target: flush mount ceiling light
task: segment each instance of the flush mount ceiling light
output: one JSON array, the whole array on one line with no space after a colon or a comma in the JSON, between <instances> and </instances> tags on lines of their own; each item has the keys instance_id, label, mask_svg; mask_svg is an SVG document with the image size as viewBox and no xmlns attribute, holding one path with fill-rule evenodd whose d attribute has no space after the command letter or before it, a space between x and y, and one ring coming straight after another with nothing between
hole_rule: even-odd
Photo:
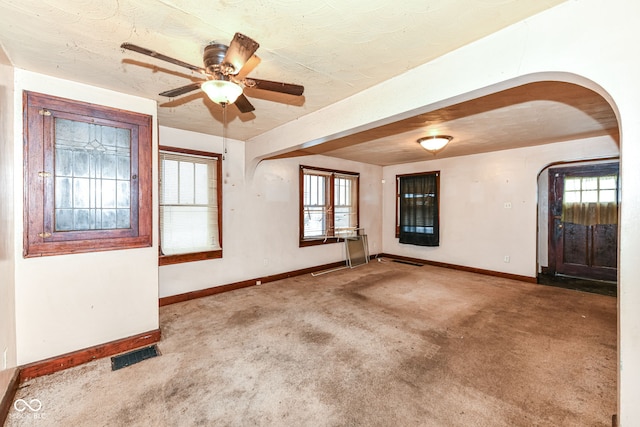
<instances>
[{"instance_id":1,"label":"flush mount ceiling light","mask_svg":"<svg viewBox=\"0 0 640 427\"><path fill-rule=\"evenodd\" d=\"M238 97L242 94L243 90L241 86L231 81L225 80L208 80L202 83L201 88L213 102L220 104L231 104L235 102Z\"/></svg>"},{"instance_id":2,"label":"flush mount ceiling light","mask_svg":"<svg viewBox=\"0 0 640 427\"><path fill-rule=\"evenodd\" d=\"M453 137L445 135L436 135L420 138L417 141L424 149L431 152L435 154L436 153L444 148L453 138Z\"/></svg>"}]
</instances>

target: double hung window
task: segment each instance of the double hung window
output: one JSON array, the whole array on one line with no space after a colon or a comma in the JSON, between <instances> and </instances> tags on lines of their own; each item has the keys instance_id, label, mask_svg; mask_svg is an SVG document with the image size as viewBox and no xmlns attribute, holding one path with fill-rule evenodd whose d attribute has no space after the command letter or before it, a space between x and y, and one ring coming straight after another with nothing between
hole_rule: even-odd
<instances>
[{"instance_id":1,"label":"double hung window","mask_svg":"<svg viewBox=\"0 0 640 427\"><path fill-rule=\"evenodd\" d=\"M339 238L357 234L358 224L358 198L359 174L356 173L301 166L300 173L300 245L334 242Z\"/></svg>"},{"instance_id":2,"label":"double hung window","mask_svg":"<svg viewBox=\"0 0 640 427\"><path fill-rule=\"evenodd\" d=\"M161 146L160 151L160 265L170 264L214 258L220 258L222 254L221 233L221 200L219 154Z\"/></svg>"}]
</instances>

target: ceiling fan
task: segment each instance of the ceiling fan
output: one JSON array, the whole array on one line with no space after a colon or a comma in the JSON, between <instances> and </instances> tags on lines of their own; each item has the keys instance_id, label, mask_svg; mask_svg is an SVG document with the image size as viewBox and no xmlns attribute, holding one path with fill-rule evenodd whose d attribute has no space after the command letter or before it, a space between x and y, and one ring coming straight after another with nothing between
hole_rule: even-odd
<instances>
[{"instance_id":1,"label":"ceiling fan","mask_svg":"<svg viewBox=\"0 0 640 427\"><path fill-rule=\"evenodd\" d=\"M260 45L248 36L236 32L229 46L216 42L212 42L204 48L203 59L204 67L199 67L142 47L126 42L121 44L121 48L133 51L183 67L202 74L205 80L162 92L159 96L176 97L201 88L212 101L222 105L233 104L244 114L256 110L243 93L244 88L254 88L298 96L303 95L304 87L299 85L238 76L240 72L247 62L254 54Z\"/></svg>"}]
</instances>

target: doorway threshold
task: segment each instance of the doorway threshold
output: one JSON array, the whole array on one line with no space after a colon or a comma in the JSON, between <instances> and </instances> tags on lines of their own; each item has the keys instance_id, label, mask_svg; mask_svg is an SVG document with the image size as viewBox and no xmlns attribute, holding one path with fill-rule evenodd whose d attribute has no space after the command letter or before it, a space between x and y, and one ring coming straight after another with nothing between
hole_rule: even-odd
<instances>
[{"instance_id":1,"label":"doorway threshold","mask_svg":"<svg viewBox=\"0 0 640 427\"><path fill-rule=\"evenodd\" d=\"M538 284L557 287L610 296L617 297L617 283L615 282L599 280L595 280L563 275L558 275L538 274Z\"/></svg>"}]
</instances>

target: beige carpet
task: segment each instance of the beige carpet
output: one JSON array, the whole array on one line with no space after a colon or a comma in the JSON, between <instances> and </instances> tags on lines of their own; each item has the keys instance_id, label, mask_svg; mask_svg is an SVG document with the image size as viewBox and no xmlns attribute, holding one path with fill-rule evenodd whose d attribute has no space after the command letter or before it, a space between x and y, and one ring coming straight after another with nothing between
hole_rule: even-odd
<instances>
[{"instance_id":1,"label":"beige carpet","mask_svg":"<svg viewBox=\"0 0 640 427\"><path fill-rule=\"evenodd\" d=\"M230 426L593 426L611 426L611 416L616 410L616 298L525 283L428 266L418 267L385 261L315 277L307 275L168 306L161 309L162 340L158 345L162 355L112 373L109 358L24 383L16 398L40 400L43 408L36 413L11 411L6 426L180 426L201 425Z\"/></svg>"}]
</instances>

